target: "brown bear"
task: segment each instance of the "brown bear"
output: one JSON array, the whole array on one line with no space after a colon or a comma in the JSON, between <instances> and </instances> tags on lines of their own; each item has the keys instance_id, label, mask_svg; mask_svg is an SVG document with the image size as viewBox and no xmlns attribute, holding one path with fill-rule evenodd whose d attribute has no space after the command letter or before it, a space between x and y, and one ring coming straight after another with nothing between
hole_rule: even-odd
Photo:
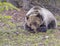
<instances>
[{"instance_id":1,"label":"brown bear","mask_svg":"<svg viewBox=\"0 0 60 46\"><path fill-rule=\"evenodd\" d=\"M36 32L39 31L46 32L47 29L52 29L50 28L54 29L52 28L57 28L57 23L56 19L52 13L48 10L45 8L43 8L39 6L34 6L34 7L30 9L26 15L25 20L25 24L24 28L28 30Z\"/></svg>"}]
</instances>

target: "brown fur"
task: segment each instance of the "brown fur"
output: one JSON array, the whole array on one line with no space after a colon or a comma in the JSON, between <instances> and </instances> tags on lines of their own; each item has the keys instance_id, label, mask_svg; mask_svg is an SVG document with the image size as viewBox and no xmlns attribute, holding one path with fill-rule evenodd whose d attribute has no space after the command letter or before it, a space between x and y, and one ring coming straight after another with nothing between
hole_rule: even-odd
<instances>
[{"instance_id":1,"label":"brown fur","mask_svg":"<svg viewBox=\"0 0 60 46\"><path fill-rule=\"evenodd\" d=\"M36 14L32 14L32 15L26 17L28 17L27 24L32 30L33 28L36 33L37 27L38 29L41 23L42 23L42 19L37 17L36 18Z\"/></svg>"},{"instance_id":2,"label":"brown fur","mask_svg":"<svg viewBox=\"0 0 60 46\"><path fill-rule=\"evenodd\" d=\"M25 29L31 30L32 32L32 30L36 32L36 31L40 31L45 32L48 30L46 29L51 29L52 27L52 29L57 27L57 23L56 19L52 13L48 10L44 8L38 6L34 6L36 7L31 8L26 15L25 20Z\"/></svg>"}]
</instances>

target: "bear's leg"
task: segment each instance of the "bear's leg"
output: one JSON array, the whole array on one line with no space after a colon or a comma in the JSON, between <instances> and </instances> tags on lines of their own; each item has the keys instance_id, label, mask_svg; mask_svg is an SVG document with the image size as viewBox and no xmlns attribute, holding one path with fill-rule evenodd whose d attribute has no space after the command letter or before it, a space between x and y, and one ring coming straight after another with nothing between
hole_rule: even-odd
<instances>
[{"instance_id":1,"label":"bear's leg","mask_svg":"<svg viewBox=\"0 0 60 46\"><path fill-rule=\"evenodd\" d=\"M53 21L50 21L52 22L48 24L48 29L55 29L56 27L56 23L53 19Z\"/></svg>"},{"instance_id":2,"label":"bear's leg","mask_svg":"<svg viewBox=\"0 0 60 46\"><path fill-rule=\"evenodd\" d=\"M39 32L46 32L47 30L46 26L44 24L40 25L41 26L37 29L38 31Z\"/></svg>"}]
</instances>

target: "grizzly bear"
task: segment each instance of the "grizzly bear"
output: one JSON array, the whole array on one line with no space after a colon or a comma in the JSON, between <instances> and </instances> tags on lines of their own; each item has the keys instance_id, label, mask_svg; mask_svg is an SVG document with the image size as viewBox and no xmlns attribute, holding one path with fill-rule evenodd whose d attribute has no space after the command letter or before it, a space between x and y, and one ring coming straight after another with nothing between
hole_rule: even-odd
<instances>
[{"instance_id":1,"label":"grizzly bear","mask_svg":"<svg viewBox=\"0 0 60 46\"><path fill-rule=\"evenodd\" d=\"M25 23L24 27L26 30L30 30L32 32L39 32L37 31L46 32L47 30L48 29L52 29L57 28L57 23L56 19L52 13L48 10L45 8L43 8L39 6L35 6L29 10L26 15L25 19Z\"/></svg>"}]
</instances>

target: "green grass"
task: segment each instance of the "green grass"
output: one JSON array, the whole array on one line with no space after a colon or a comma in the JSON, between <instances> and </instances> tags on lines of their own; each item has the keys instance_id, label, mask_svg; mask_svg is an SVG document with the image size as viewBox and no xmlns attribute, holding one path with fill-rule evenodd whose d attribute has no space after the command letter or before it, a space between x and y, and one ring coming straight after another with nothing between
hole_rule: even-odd
<instances>
[{"instance_id":1,"label":"green grass","mask_svg":"<svg viewBox=\"0 0 60 46\"><path fill-rule=\"evenodd\" d=\"M5 24L4 26L0 26L0 46L60 46L60 31L58 29L50 29L50 30L47 30L47 32L46 33L39 32L39 33L31 33L25 30L21 29L20 27L19 28L17 28L18 25L21 25L22 23L21 22L20 23L12 23L11 21L8 21L9 19L7 19L7 21L0 21ZM58 25L60 25L60 22L58 21ZM3 18L4 19L4 18ZM6 18L5 19L6 19ZM1 19L0 19L1 20Z\"/></svg>"},{"instance_id":2,"label":"green grass","mask_svg":"<svg viewBox=\"0 0 60 46\"><path fill-rule=\"evenodd\" d=\"M12 4L7 2L0 2L0 12L1 12L5 10L14 10L14 9L18 11L20 10Z\"/></svg>"},{"instance_id":3,"label":"green grass","mask_svg":"<svg viewBox=\"0 0 60 46\"><path fill-rule=\"evenodd\" d=\"M35 35L34 33L30 33L30 32L25 31L21 29L19 31L4 32L0 31L0 46L3 46L3 45L6 46L7 45L7 46L39 46L39 45L44 45L44 46L60 46L60 39L59 38L57 38L57 34L55 34L57 30L54 31L54 30L52 30L53 32L51 32L51 30L48 30L46 33L42 33L41 31L40 33L36 33ZM48 36L48 37L47 36ZM58 37L59 37L59 36Z\"/></svg>"}]
</instances>

